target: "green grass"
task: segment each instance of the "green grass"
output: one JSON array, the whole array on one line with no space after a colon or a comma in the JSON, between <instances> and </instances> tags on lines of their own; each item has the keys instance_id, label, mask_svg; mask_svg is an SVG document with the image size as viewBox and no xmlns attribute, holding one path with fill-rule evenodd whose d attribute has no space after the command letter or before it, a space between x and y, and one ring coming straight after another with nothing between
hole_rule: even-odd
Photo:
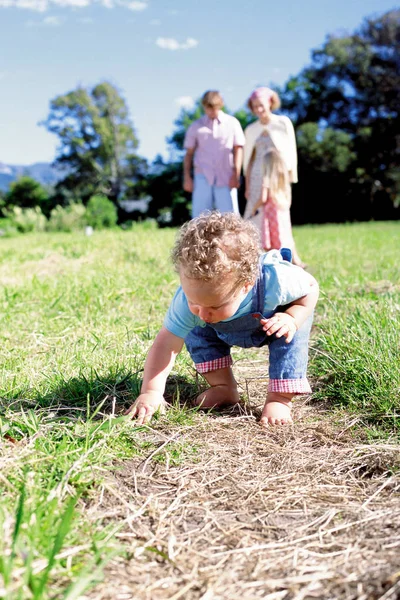
<instances>
[{"instance_id":1,"label":"green grass","mask_svg":"<svg viewBox=\"0 0 400 600\"><path fill-rule=\"evenodd\" d=\"M318 381L315 397L330 400L333 407L343 407L361 416L372 435L399 435L400 427L400 270L398 258L400 254L400 222L387 223L370 223L339 226L332 225L314 228L301 228L298 236L299 244L303 244L313 271L321 286L321 297L318 307L316 320L314 350L309 371Z\"/></svg>"},{"instance_id":2,"label":"green grass","mask_svg":"<svg viewBox=\"0 0 400 600\"><path fill-rule=\"evenodd\" d=\"M87 512L96 501L109 473L134 456L177 467L187 459L195 461L198 450L176 439L163 448L148 427L138 427L121 415L138 394L145 355L160 325L178 281L168 257L176 231L141 224L128 231L97 232L89 239L80 233L28 235L0 240L1 319L0 428L2 438L0 460L0 596L9 600L77 599L100 579L104 564L116 553L120 555L127 551L117 543L117 526L99 515L89 518ZM294 231L300 253L321 285L321 298L317 308L309 372L315 383L315 398L330 402L332 412L346 410L360 416L370 435L385 437L399 434L400 372L399 332L400 328L400 222L300 227ZM197 386L188 354L181 352L166 390L174 408L154 422L155 431L166 431L166 437L205 418L196 410L181 407L195 395Z\"/></svg>"}]
</instances>

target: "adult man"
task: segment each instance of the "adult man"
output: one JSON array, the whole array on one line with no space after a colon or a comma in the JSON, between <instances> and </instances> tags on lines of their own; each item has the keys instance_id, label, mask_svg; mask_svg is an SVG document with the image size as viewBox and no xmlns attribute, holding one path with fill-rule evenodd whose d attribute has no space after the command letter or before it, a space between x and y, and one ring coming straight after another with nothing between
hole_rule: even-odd
<instances>
[{"instance_id":1,"label":"adult man","mask_svg":"<svg viewBox=\"0 0 400 600\"><path fill-rule=\"evenodd\" d=\"M235 117L228 115L222 111L224 103L220 92L212 90L206 92L201 99L205 115L191 124L186 133L184 144L186 151L184 162L184 176L183 187L186 192L192 192L192 218L196 217L205 210L216 209L223 213L228 212L239 213L237 191L240 184L240 175L243 159L244 134L239 122ZM191 170L194 161L194 178L192 178Z\"/></svg>"}]
</instances>

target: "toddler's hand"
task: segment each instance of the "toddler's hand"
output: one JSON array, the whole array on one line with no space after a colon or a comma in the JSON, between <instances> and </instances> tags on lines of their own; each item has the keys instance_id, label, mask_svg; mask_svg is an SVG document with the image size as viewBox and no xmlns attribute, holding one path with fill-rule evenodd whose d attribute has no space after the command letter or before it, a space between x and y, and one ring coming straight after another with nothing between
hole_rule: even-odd
<instances>
[{"instance_id":1,"label":"toddler's hand","mask_svg":"<svg viewBox=\"0 0 400 600\"><path fill-rule=\"evenodd\" d=\"M275 334L277 338L285 337L287 344L291 342L297 330L295 320L292 316L287 313L283 312L278 312L268 319L260 319L263 329L268 336Z\"/></svg>"},{"instance_id":2,"label":"toddler's hand","mask_svg":"<svg viewBox=\"0 0 400 600\"><path fill-rule=\"evenodd\" d=\"M138 425L144 424L149 422L156 411L165 412L166 404L162 394L158 392L148 392L140 394L140 395L129 409L126 414L129 414L132 418L136 417Z\"/></svg>"}]
</instances>

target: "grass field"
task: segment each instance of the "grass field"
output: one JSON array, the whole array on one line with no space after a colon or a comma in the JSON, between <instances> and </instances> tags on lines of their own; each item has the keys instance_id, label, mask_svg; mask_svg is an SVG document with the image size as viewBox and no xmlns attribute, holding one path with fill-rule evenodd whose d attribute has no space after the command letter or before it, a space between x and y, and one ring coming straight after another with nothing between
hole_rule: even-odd
<instances>
[{"instance_id":1,"label":"grass field","mask_svg":"<svg viewBox=\"0 0 400 600\"><path fill-rule=\"evenodd\" d=\"M199 383L185 350L178 358L167 391L173 408L149 427L138 427L121 416L138 394L145 355L160 325L178 281L168 257L176 232L144 223L128 231L103 231L86 238L82 233L29 235L0 240L1 328L0 430L2 435L0 465L0 597L8 600L108 598L102 587L105 569L154 561L154 565L172 560L163 544L156 543L156 535L139 534L134 520L155 510L150 501L134 508L109 477L123 473L133 464L144 472L153 465L167 470L198 463L202 445L185 436L191 430L206 431L215 418L190 408L189 402ZM349 417L354 432L372 443L398 445L400 422L400 267L400 222L310 226L294 229L300 254L322 286L314 326L309 373L316 389L308 405L325 407L333 421ZM116 598L220 598L224 596L170 592L160 584L160 590L110 596ZM120 507L129 504L130 517L120 518ZM233 356L241 361L245 353L239 349ZM389 470L395 474L397 462L393 459ZM135 590L135 575L131 577L131 589ZM307 420L319 419L310 412Z\"/></svg>"}]
</instances>

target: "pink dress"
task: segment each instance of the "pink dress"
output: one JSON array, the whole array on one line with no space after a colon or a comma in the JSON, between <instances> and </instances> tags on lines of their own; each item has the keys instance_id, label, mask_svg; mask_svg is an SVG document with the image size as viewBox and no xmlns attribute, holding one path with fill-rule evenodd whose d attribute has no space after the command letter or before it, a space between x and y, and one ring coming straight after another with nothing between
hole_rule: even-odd
<instances>
[{"instance_id":1,"label":"pink dress","mask_svg":"<svg viewBox=\"0 0 400 600\"><path fill-rule=\"evenodd\" d=\"M244 214L244 219L250 219L260 231L262 247L266 250L277 249L284 247L294 249L290 212L291 198L291 189L289 184L287 191L287 198L274 199L270 193L266 203L258 208L258 212L254 215L254 207L259 203L263 185L268 187L271 175L268 154L277 151L270 136L262 133L256 141L254 149L255 155L251 166L250 179L248 187L249 195Z\"/></svg>"}]
</instances>

